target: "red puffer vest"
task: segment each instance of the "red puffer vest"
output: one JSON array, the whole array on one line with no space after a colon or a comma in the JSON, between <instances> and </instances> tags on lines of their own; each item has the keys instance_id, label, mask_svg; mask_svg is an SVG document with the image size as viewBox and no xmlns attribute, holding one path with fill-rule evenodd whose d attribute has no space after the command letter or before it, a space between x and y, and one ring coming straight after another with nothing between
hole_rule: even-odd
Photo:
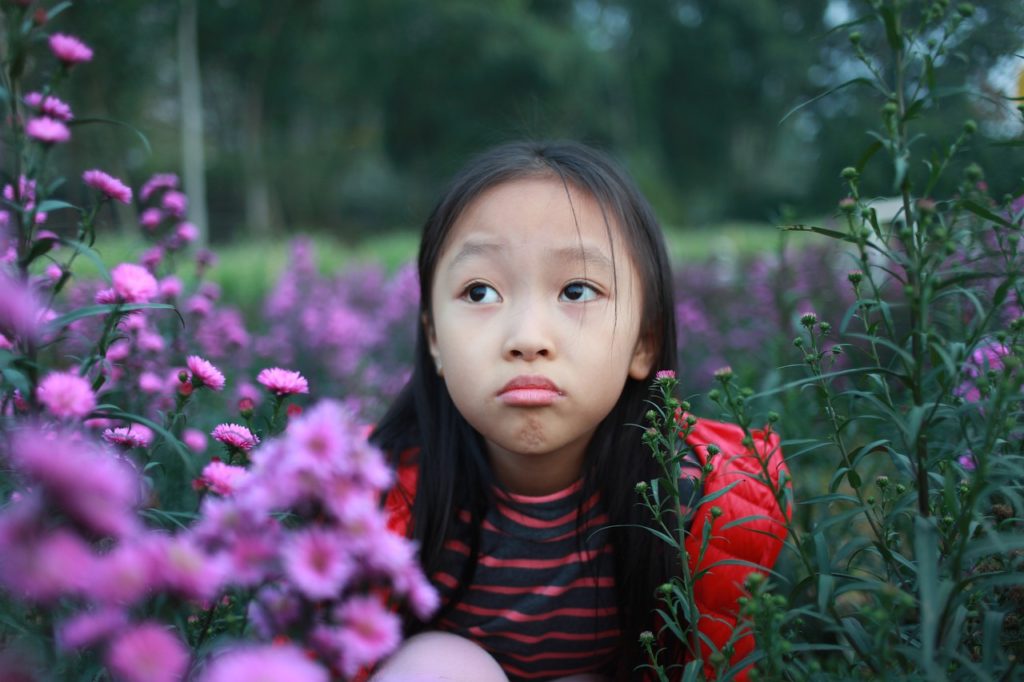
<instances>
[{"instance_id":1,"label":"red puffer vest","mask_svg":"<svg viewBox=\"0 0 1024 682\"><path fill-rule=\"evenodd\" d=\"M695 583L695 598L701 617L698 623L704 660L708 660L713 650L722 649L730 640L739 618L738 599L745 594L743 584L753 569L750 564L771 569L786 538L785 518L770 488L762 482L767 476L776 490L780 487L780 478L785 471L784 487L790 487L789 474L783 459L777 434L768 430L753 430L754 449L743 446L743 431L736 425L699 418L686 439L704 465L708 460L707 445L714 444L721 450L712 460L713 469L705 478L703 494L709 496L726 489L722 495L697 508L686 543L691 575L706 571ZM418 471L414 464L398 468L396 484L387 497L385 507L389 517L388 526L393 532L408 535L411 518L411 505L416 490ZM747 633L733 642L732 663L737 663L755 648L754 635ZM710 520L711 538L699 565L697 561L702 543L703 529ZM705 668L706 679L715 679L714 668L708 663ZM734 679L747 680L746 671ZM716 507L721 513L716 517L711 513ZM703 638L714 644L713 649Z\"/></svg>"}]
</instances>

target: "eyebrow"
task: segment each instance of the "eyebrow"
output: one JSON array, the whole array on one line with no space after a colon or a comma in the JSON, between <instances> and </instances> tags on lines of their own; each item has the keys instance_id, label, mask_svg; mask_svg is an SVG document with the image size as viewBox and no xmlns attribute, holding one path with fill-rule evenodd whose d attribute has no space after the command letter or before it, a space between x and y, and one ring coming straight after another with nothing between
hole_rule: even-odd
<instances>
[{"instance_id":1,"label":"eyebrow","mask_svg":"<svg viewBox=\"0 0 1024 682\"><path fill-rule=\"evenodd\" d=\"M614 270L612 260L599 249L591 246L583 245L561 247L551 252L551 260L566 263L583 263L585 267L603 268L610 270ZM469 240L463 244L450 263L454 267L463 261L478 257L487 257L502 252L508 247L504 243Z\"/></svg>"}]
</instances>

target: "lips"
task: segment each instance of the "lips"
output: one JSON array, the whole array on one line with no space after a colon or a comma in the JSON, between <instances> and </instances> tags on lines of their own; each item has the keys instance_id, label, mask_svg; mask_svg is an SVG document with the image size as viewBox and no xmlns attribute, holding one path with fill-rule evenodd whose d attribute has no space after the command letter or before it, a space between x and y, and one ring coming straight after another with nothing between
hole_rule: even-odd
<instances>
[{"instance_id":1,"label":"lips","mask_svg":"<svg viewBox=\"0 0 1024 682\"><path fill-rule=\"evenodd\" d=\"M550 405L565 395L555 383L543 376L519 376L508 382L498 393L498 399L509 406L534 407Z\"/></svg>"}]
</instances>

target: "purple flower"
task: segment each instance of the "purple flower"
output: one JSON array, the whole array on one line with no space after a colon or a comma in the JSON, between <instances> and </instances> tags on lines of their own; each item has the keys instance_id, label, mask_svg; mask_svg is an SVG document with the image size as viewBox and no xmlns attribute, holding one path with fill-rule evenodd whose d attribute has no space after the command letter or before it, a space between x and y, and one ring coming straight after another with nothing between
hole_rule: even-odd
<instances>
[{"instance_id":1,"label":"purple flower","mask_svg":"<svg viewBox=\"0 0 1024 682\"><path fill-rule=\"evenodd\" d=\"M205 486L215 493L222 495L229 495L247 478L248 472L244 467L229 465L215 458L202 470L201 480Z\"/></svg>"},{"instance_id":2,"label":"purple flower","mask_svg":"<svg viewBox=\"0 0 1024 682\"><path fill-rule=\"evenodd\" d=\"M137 530L138 522L133 508L138 503L140 486L137 474L126 461L98 448L94 444L69 435L24 428L13 436L10 457L12 466L37 484L51 503L82 524L100 534L121 537Z\"/></svg>"},{"instance_id":3,"label":"purple flower","mask_svg":"<svg viewBox=\"0 0 1024 682\"><path fill-rule=\"evenodd\" d=\"M40 383L37 389L37 397L50 413L58 417L75 418L82 418L89 414L96 406L96 397L89 382L76 374L69 372L51 372Z\"/></svg>"},{"instance_id":4,"label":"purple flower","mask_svg":"<svg viewBox=\"0 0 1024 682\"><path fill-rule=\"evenodd\" d=\"M188 356L186 363L192 374L193 382L198 381L200 386L205 386L214 391L222 391L225 385L225 377L216 367L206 360L196 355Z\"/></svg>"},{"instance_id":5,"label":"purple flower","mask_svg":"<svg viewBox=\"0 0 1024 682\"><path fill-rule=\"evenodd\" d=\"M311 600L328 599L339 595L354 571L354 567L346 550L346 544L339 534L319 528L311 528L295 532L286 546L282 548L283 565L286 577L299 591Z\"/></svg>"},{"instance_id":6,"label":"purple flower","mask_svg":"<svg viewBox=\"0 0 1024 682\"><path fill-rule=\"evenodd\" d=\"M327 671L309 659L303 651L292 645L269 645L265 646L234 649L214 657L199 682L237 682L241 680L287 680L291 682L328 682L329 678Z\"/></svg>"},{"instance_id":7,"label":"purple flower","mask_svg":"<svg viewBox=\"0 0 1024 682\"><path fill-rule=\"evenodd\" d=\"M176 189L179 185L179 180L178 176L172 173L154 174L143 186L140 191L140 200L146 201L159 190L172 189Z\"/></svg>"},{"instance_id":8,"label":"purple flower","mask_svg":"<svg viewBox=\"0 0 1024 682\"><path fill-rule=\"evenodd\" d=\"M40 318L43 308L34 290L20 280L10 276L0 270L0 290L4 291L0 298L0 332L12 341L22 340L32 343L39 340L42 331Z\"/></svg>"},{"instance_id":9,"label":"purple flower","mask_svg":"<svg viewBox=\"0 0 1024 682\"><path fill-rule=\"evenodd\" d=\"M30 92L25 95L24 100L27 105L39 110L43 114L48 117L62 121L67 122L73 119L73 115L70 107L57 97L50 95L44 96L38 92Z\"/></svg>"},{"instance_id":10,"label":"purple flower","mask_svg":"<svg viewBox=\"0 0 1024 682\"><path fill-rule=\"evenodd\" d=\"M102 435L103 439L109 443L124 449L129 449L137 447L148 447L152 444L154 437L153 431L149 428L140 424L135 424L128 427L107 428Z\"/></svg>"},{"instance_id":11,"label":"purple flower","mask_svg":"<svg viewBox=\"0 0 1024 682\"><path fill-rule=\"evenodd\" d=\"M71 135L68 127L61 121L45 116L30 119L26 124L25 131L28 136L37 140L45 144L63 143L68 141Z\"/></svg>"},{"instance_id":12,"label":"purple flower","mask_svg":"<svg viewBox=\"0 0 1024 682\"><path fill-rule=\"evenodd\" d=\"M257 376L257 381L264 386L271 392L279 396L308 393L308 382L299 372L287 370L277 367L262 369Z\"/></svg>"},{"instance_id":13,"label":"purple flower","mask_svg":"<svg viewBox=\"0 0 1024 682\"><path fill-rule=\"evenodd\" d=\"M187 210L188 202L186 195L178 191L167 191L164 195L160 204L167 213L177 218L184 218Z\"/></svg>"},{"instance_id":14,"label":"purple flower","mask_svg":"<svg viewBox=\"0 0 1024 682\"><path fill-rule=\"evenodd\" d=\"M347 675L352 676L362 667L375 663L396 649L401 639L401 623L397 615L384 607L379 598L372 596L353 596L336 609L335 617L342 625L338 632L342 671Z\"/></svg>"},{"instance_id":15,"label":"purple flower","mask_svg":"<svg viewBox=\"0 0 1024 682\"><path fill-rule=\"evenodd\" d=\"M188 651L179 638L169 632L165 626L154 622L144 622L125 631L111 643L106 654L106 665L117 679L127 682L180 682L187 671L190 659Z\"/></svg>"},{"instance_id":16,"label":"purple flower","mask_svg":"<svg viewBox=\"0 0 1024 682\"><path fill-rule=\"evenodd\" d=\"M230 449L246 452L250 450L259 443L259 438L252 433L249 429L242 425L231 423L225 423L215 427L211 433L213 438L226 445Z\"/></svg>"},{"instance_id":17,"label":"purple flower","mask_svg":"<svg viewBox=\"0 0 1024 682\"><path fill-rule=\"evenodd\" d=\"M128 618L124 610L114 607L103 607L97 610L79 613L61 623L57 630L57 644L60 649L66 651L83 647L92 646L112 636L128 624Z\"/></svg>"},{"instance_id":18,"label":"purple flower","mask_svg":"<svg viewBox=\"0 0 1024 682\"><path fill-rule=\"evenodd\" d=\"M968 452L959 456L957 460L958 464L966 471L971 472L975 471L977 467L977 461L972 451L968 451Z\"/></svg>"},{"instance_id":19,"label":"purple flower","mask_svg":"<svg viewBox=\"0 0 1024 682\"><path fill-rule=\"evenodd\" d=\"M158 289L156 280L146 268L132 263L121 263L110 271L113 282L113 288L102 290L96 294L96 301L102 303L148 303L157 295Z\"/></svg>"},{"instance_id":20,"label":"purple flower","mask_svg":"<svg viewBox=\"0 0 1024 682\"><path fill-rule=\"evenodd\" d=\"M58 33L49 37L49 45L53 53L65 66L70 67L76 64L87 62L92 60L93 52L84 42L74 36Z\"/></svg>"},{"instance_id":21,"label":"purple flower","mask_svg":"<svg viewBox=\"0 0 1024 682\"><path fill-rule=\"evenodd\" d=\"M205 451L207 447L207 437L203 432L193 428L186 428L182 436L182 439L186 446L194 452L201 453Z\"/></svg>"},{"instance_id":22,"label":"purple flower","mask_svg":"<svg viewBox=\"0 0 1024 682\"><path fill-rule=\"evenodd\" d=\"M110 175L99 169L92 169L84 172L82 177L85 184L99 191L109 198L124 204L130 204L132 197L132 192L130 188L117 178Z\"/></svg>"}]
</instances>

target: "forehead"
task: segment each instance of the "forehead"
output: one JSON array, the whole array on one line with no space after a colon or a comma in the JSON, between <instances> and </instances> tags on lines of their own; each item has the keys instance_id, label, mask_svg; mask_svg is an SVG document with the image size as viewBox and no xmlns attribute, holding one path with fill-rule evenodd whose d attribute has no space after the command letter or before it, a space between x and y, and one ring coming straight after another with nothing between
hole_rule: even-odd
<instances>
[{"instance_id":1,"label":"forehead","mask_svg":"<svg viewBox=\"0 0 1024 682\"><path fill-rule=\"evenodd\" d=\"M592 195L555 177L537 177L512 180L490 188L471 201L453 225L442 248L441 260L448 262L456 258L460 260L475 256L485 256L492 252L528 245L535 248L542 246L565 259L576 257L597 263L602 258L617 262L628 255L623 248L623 236L614 216L607 213Z\"/></svg>"}]
</instances>

